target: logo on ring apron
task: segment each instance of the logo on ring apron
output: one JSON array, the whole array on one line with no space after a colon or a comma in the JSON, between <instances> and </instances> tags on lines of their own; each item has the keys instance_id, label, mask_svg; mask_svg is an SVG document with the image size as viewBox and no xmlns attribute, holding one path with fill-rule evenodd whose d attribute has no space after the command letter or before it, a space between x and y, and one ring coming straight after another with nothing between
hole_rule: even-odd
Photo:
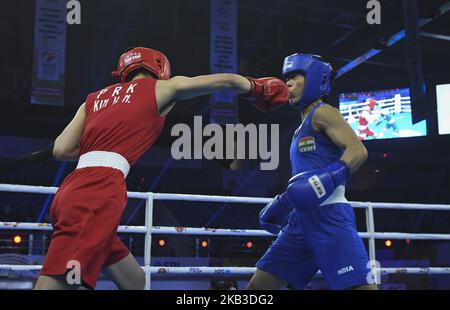
<instances>
[{"instance_id":1,"label":"logo on ring apron","mask_svg":"<svg viewBox=\"0 0 450 310\"><path fill-rule=\"evenodd\" d=\"M299 140L299 150L302 154L302 152L313 151L316 149L316 146L314 137L308 136L310 137L305 137Z\"/></svg>"}]
</instances>

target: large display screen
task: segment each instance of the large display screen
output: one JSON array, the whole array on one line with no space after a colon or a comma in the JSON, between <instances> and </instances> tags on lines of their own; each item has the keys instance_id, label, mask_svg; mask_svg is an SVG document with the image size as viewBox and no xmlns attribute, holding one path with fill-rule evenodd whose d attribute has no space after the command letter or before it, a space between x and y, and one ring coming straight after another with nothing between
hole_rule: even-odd
<instances>
[{"instance_id":1,"label":"large display screen","mask_svg":"<svg viewBox=\"0 0 450 310\"><path fill-rule=\"evenodd\" d=\"M409 88L397 89L350 93L341 94L339 98L340 106L340 110L345 120L347 121L358 136L360 140L383 139L426 136L427 132L426 124L425 120L412 125L411 102Z\"/></svg>"},{"instance_id":2,"label":"large display screen","mask_svg":"<svg viewBox=\"0 0 450 310\"><path fill-rule=\"evenodd\" d=\"M438 128L439 134L443 135L446 134L450 134L450 84L443 84L441 85L437 85L436 88L437 109L438 123Z\"/></svg>"}]
</instances>

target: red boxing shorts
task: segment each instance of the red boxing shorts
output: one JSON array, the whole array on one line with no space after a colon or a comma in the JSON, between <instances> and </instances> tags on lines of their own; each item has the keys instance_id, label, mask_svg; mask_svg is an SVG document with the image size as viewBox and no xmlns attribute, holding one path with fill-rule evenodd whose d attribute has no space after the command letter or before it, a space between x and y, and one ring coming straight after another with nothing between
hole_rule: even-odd
<instances>
[{"instance_id":1,"label":"red boxing shorts","mask_svg":"<svg viewBox=\"0 0 450 310\"><path fill-rule=\"evenodd\" d=\"M88 168L77 169L68 176L60 187L54 198L50 212L51 221L54 231L41 274L49 276L64 275L72 266L68 267L68 263L73 260L79 262L83 284L95 289L97 280L103 267L116 263L128 255L129 251L118 238L116 234L127 200L125 179L123 173L119 170L107 167L86 167Z\"/></svg>"},{"instance_id":2,"label":"red boxing shorts","mask_svg":"<svg viewBox=\"0 0 450 310\"><path fill-rule=\"evenodd\" d=\"M367 137L374 137L375 133L368 128L364 129L366 130L359 130L359 138L360 140L364 140Z\"/></svg>"}]
</instances>

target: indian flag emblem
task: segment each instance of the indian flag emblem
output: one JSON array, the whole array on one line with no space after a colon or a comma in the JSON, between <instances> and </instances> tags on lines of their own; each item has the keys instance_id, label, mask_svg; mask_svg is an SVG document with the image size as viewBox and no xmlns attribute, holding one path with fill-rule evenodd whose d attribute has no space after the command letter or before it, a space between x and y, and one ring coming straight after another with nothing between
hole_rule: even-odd
<instances>
[{"instance_id":1,"label":"indian flag emblem","mask_svg":"<svg viewBox=\"0 0 450 310\"><path fill-rule=\"evenodd\" d=\"M312 151L316 149L316 145L315 142L314 137L306 137L299 140L299 148L300 152L303 152Z\"/></svg>"}]
</instances>

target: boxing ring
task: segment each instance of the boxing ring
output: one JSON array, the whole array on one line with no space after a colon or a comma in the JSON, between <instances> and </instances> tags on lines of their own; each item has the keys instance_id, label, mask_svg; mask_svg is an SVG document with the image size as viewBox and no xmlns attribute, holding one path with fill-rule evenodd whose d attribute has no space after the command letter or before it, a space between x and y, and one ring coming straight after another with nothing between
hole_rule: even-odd
<instances>
[{"instance_id":1,"label":"boxing ring","mask_svg":"<svg viewBox=\"0 0 450 310\"><path fill-rule=\"evenodd\" d=\"M224 196L195 195L187 194L174 194L134 192L128 192L128 198L146 200L145 213L145 226L119 226L118 233L132 233L145 234L144 263L143 269L146 277L146 289L151 289L151 276L155 274L167 276L173 275L182 276L251 276L255 271L255 267L169 267L151 266L151 252L152 236L158 234L210 236L238 236L269 237L274 235L262 230L211 229L207 228L172 227L161 227L153 226L153 209L155 200L186 201L229 203L266 204L273 199L270 198ZM374 209L428 210L433 211L450 211L450 205L429 204L391 203L361 202L350 202L352 207L365 209L367 232L359 232L360 237L368 240L368 251L372 269L378 276L390 274L450 274L450 267L434 267L420 268L416 267L382 268L376 265L375 244L375 239L450 240L450 234L412 233L390 232L375 232ZM0 192L6 192L40 194L56 194L57 187L48 187L4 184L0 184ZM9 230L52 231L51 224L41 223L0 222L0 230ZM0 272L38 273L42 266L38 265L0 265Z\"/></svg>"}]
</instances>

